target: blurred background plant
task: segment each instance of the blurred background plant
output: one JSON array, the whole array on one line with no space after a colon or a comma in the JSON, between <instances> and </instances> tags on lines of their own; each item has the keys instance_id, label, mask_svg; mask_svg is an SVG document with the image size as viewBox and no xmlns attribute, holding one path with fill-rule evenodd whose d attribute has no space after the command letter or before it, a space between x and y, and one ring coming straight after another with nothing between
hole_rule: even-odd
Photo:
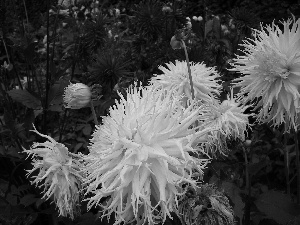
<instances>
[{"instance_id":1,"label":"blurred background plant","mask_svg":"<svg viewBox=\"0 0 300 225\"><path fill-rule=\"evenodd\" d=\"M81 82L93 88L98 98L92 98L99 122L118 98L117 91L125 93L126 88L135 81L140 81L146 86L153 75L163 73L157 68L166 63L185 60L183 49L173 50L169 42L177 29L190 28L191 33L186 43L191 62L203 62L208 66L214 66L221 76L223 90L220 99L224 100L230 91L230 82L241 74L229 71L231 59L237 54L241 54L239 45L246 38L252 38L252 28L259 29L261 23L267 24L273 22L280 25L279 20L286 19L293 14L297 19L300 15L300 4L296 1L251 1L247 0L215 1L176 0L170 1L156 0L134 1L76 0L72 1L0 0L0 151L0 223L5 224L76 224L98 223L99 209L94 209L87 213L84 203L81 210L82 214L72 222L66 218L56 219L57 213L54 206L41 199L42 195L40 188L31 186L23 169L30 169L30 162L23 153L22 146L28 149L31 143L42 139L31 131L33 122L39 130L65 145L73 153L88 153L88 146L95 124L88 105L78 110L70 110L63 107L63 90L71 83ZM232 205L237 224L298 224L300 208L290 199L295 199L296 185L295 145L292 136L286 136L286 145L282 144L284 139L283 128L274 129L265 124L261 125L255 124L248 133L246 142L227 139L227 146L230 150L227 157L220 156L212 162L205 174L205 181L222 189ZM289 152L290 195L285 194L286 184L284 158L285 151ZM165 222L180 224L179 220ZM240 91L234 88L234 93Z\"/></svg>"}]
</instances>

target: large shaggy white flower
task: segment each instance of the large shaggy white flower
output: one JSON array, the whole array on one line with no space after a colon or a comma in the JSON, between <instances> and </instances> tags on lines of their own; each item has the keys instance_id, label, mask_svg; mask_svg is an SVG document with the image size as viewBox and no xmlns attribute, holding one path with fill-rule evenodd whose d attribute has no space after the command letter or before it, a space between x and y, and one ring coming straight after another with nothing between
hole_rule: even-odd
<instances>
[{"instance_id":1,"label":"large shaggy white flower","mask_svg":"<svg viewBox=\"0 0 300 225\"><path fill-rule=\"evenodd\" d=\"M89 198L88 209L98 204L103 197L111 196L109 201L103 205L105 212L104 216L115 212L116 218L115 224L137 220L138 224L147 222L151 224L164 221L167 216L171 217L170 212L177 210L179 196L184 194L183 184L195 185L197 181L193 177L194 172L201 174L209 161L208 156L203 155L198 158L194 157L195 150L191 145L195 138L207 134L207 130L198 131L189 128L197 119L200 110L193 101L188 108L184 108L179 101L168 93L160 91L153 87L141 88L134 86L127 90L127 100L121 95L121 102L116 102L116 106L110 108L110 115L103 118L103 125L98 126L91 141L90 152L86 159L87 164L85 168L88 174L85 181L87 188L87 193L94 195Z\"/></svg>"},{"instance_id":2,"label":"large shaggy white flower","mask_svg":"<svg viewBox=\"0 0 300 225\"><path fill-rule=\"evenodd\" d=\"M192 99L190 82L189 79L188 69L186 61L180 61L176 60L174 65L171 61L171 63L166 63L166 67L162 66L158 67L164 74L157 75L151 79L152 85L156 86L160 86L162 85L165 90L171 91L176 93L176 95L185 95L188 99ZM217 71L212 67L208 67L203 63L195 63L191 62L190 65L194 91L195 91L195 98L202 101L207 102L211 100L215 95L219 95L219 91L221 86L216 79L220 77Z\"/></svg>"},{"instance_id":3,"label":"large shaggy white flower","mask_svg":"<svg viewBox=\"0 0 300 225\"><path fill-rule=\"evenodd\" d=\"M246 54L238 57L234 61L234 70L243 74L243 76L233 81L237 82L236 86L241 87L241 91L240 95L244 97L244 102L248 102L254 100L258 103L256 109L261 107L257 116L258 121L263 122L271 122L272 120L274 127L286 122L286 130L288 131L292 128L296 129L299 110L300 86L300 18L296 22L294 18L283 22L283 30L273 23L271 26L262 27L262 30L255 30L254 35L254 40L245 41L242 45L245 49L242 51Z\"/></svg>"},{"instance_id":4,"label":"large shaggy white flower","mask_svg":"<svg viewBox=\"0 0 300 225\"><path fill-rule=\"evenodd\" d=\"M228 94L228 98L221 103L220 104L218 100L214 100L207 104L205 109L201 110L201 114L202 119L201 124L202 127L210 127L214 129L214 130L210 132L209 139L209 143L204 144L211 150L213 154L218 151L224 155L227 150L226 139L230 138L233 139L239 139L244 141L245 135L246 130L249 125L248 114L245 114L245 110L250 106L245 106L240 103L240 98L235 98L233 94L233 89L231 89L231 96Z\"/></svg>"},{"instance_id":5,"label":"large shaggy white flower","mask_svg":"<svg viewBox=\"0 0 300 225\"><path fill-rule=\"evenodd\" d=\"M32 156L33 160L33 169L28 170L28 176L38 169L38 174L32 178L36 178L31 183L43 188L44 195L43 198L47 200L50 198L54 201L59 211L59 215L64 216L69 216L72 220L79 211L79 192L81 188L82 178L79 171L81 167L80 164L81 157L80 156L69 152L67 148L62 144L57 142L52 138L46 135L41 134L35 128L34 132L49 140L43 143L34 143L30 150L23 150L28 154Z\"/></svg>"}]
</instances>

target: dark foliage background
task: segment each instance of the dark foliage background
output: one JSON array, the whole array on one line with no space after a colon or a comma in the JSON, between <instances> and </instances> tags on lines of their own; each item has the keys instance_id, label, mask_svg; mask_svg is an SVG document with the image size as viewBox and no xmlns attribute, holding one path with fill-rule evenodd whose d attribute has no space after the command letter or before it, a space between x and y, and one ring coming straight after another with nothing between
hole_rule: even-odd
<instances>
[{"instance_id":1,"label":"dark foliage background","mask_svg":"<svg viewBox=\"0 0 300 225\"><path fill-rule=\"evenodd\" d=\"M0 172L0 224L6 225L55 224L109 224L105 219L100 223L98 209L87 212L85 202L82 206L81 214L73 221L67 218L58 218L54 204L43 200L41 190L30 185L25 170L31 168L30 160L23 154L23 147L27 149L36 141L42 141L31 131L33 122L37 129L63 143L74 153L81 152L87 155L89 140L95 126L89 108L71 111L63 108L62 95L65 87L71 82L81 82L94 87L98 97L93 101L99 120L108 113L108 108L113 105L118 96L117 91L123 93L126 88L135 81L141 81L145 86L154 74L159 74L158 66L177 60L185 60L183 49L173 50L170 45L170 40L176 30L185 27L189 16L192 26L192 34L187 42L190 60L196 62L205 62L207 66L215 66L222 76L223 84L222 100L229 91L231 80L240 75L228 71L230 59L239 54L238 45L246 38L251 38L251 28L260 28L260 23L267 24L289 18L292 14L298 19L300 15L300 1L267 0L261 1L256 0L162 1L157 0L141 1L99 1L83 0L71 1L74 5L59 6L56 0L0 0ZM253 129L248 134L246 144L228 141L231 151L228 157L219 157L212 162L205 176L205 182L214 183L224 190L233 205L237 224L269 225L278 224L300 224L300 207L295 204L296 186L295 145L291 136L286 137L286 146L282 129L274 129L267 125L253 125ZM287 150L289 154L289 190L287 191L284 155ZM250 186L246 184L245 158L244 151L249 162ZM178 219L168 220L166 224L181 224ZM192 20L193 16L203 16L201 21ZM47 26L47 14L49 8L49 26ZM47 39L47 28L49 35Z\"/></svg>"}]
</instances>

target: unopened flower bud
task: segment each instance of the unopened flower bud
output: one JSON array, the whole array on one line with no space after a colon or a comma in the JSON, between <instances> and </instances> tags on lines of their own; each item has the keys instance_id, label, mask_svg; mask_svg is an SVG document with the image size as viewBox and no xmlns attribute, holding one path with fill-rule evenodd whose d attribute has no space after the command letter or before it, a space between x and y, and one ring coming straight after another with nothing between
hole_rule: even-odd
<instances>
[{"instance_id":1,"label":"unopened flower bud","mask_svg":"<svg viewBox=\"0 0 300 225\"><path fill-rule=\"evenodd\" d=\"M178 40L177 39L175 35L171 38L170 44L171 46L174 50L177 49L181 49L182 47L182 45L180 41Z\"/></svg>"},{"instance_id":2,"label":"unopened flower bud","mask_svg":"<svg viewBox=\"0 0 300 225\"><path fill-rule=\"evenodd\" d=\"M251 139L250 141L249 139L244 142L244 143L246 147L252 146L251 145Z\"/></svg>"},{"instance_id":3,"label":"unopened flower bud","mask_svg":"<svg viewBox=\"0 0 300 225\"><path fill-rule=\"evenodd\" d=\"M63 101L64 99L65 107L68 108L75 109L79 109L86 106L90 101L91 99L91 92L90 88L86 85L81 83L77 83L75 84L71 84L67 87L65 89L64 96Z\"/></svg>"}]
</instances>

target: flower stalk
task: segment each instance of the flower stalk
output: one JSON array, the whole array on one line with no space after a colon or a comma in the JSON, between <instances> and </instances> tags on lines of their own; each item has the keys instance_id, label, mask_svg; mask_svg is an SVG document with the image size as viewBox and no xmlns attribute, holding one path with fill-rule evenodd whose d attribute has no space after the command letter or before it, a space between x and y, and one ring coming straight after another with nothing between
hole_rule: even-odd
<instances>
[{"instance_id":1,"label":"flower stalk","mask_svg":"<svg viewBox=\"0 0 300 225\"><path fill-rule=\"evenodd\" d=\"M46 77L45 92L45 97L43 113L43 133L47 133L47 120L48 104L48 100L50 84L51 76L49 69L50 67L50 42L49 38L47 38L46 51ZM50 6L50 2L51 1L47 0L47 37L51 37L49 36L50 22L50 17L49 12Z\"/></svg>"},{"instance_id":2,"label":"flower stalk","mask_svg":"<svg viewBox=\"0 0 300 225\"><path fill-rule=\"evenodd\" d=\"M181 42L185 53L186 59L188 70L190 85L191 87L191 91L192 99L196 98L195 97L195 95L194 91L192 78L190 66L189 59L186 46L184 41L182 39Z\"/></svg>"},{"instance_id":3,"label":"flower stalk","mask_svg":"<svg viewBox=\"0 0 300 225\"><path fill-rule=\"evenodd\" d=\"M287 194L290 195L290 186L289 173L290 175L289 166L289 151L287 147L288 133L285 133L284 136L284 160L285 170L286 186Z\"/></svg>"},{"instance_id":4,"label":"flower stalk","mask_svg":"<svg viewBox=\"0 0 300 225\"><path fill-rule=\"evenodd\" d=\"M246 183L246 187L247 199L245 205L245 213L244 211L245 219L245 225L250 225L250 215L251 193L251 187L249 169L249 164L247 156L247 153L245 147L243 147L244 158L245 162L245 169Z\"/></svg>"},{"instance_id":5,"label":"flower stalk","mask_svg":"<svg viewBox=\"0 0 300 225\"><path fill-rule=\"evenodd\" d=\"M93 118L95 125L99 125L95 111L93 103L93 100L91 100L90 103L92 113L93 117Z\"/></svg>"},{"instance_id":6,"label":"flower stalk","mask_svg":"<svg viewBox=\"0 0 300 225\"><path fill-rule=\"evenodd\" d=\"M295 129L294 134L295 147L296 155L296 160L297 176L297 204L300 205L300 166L299 155L300 157L299 150L299 146L297 132Z\"/></svg>"}]
</instances>

